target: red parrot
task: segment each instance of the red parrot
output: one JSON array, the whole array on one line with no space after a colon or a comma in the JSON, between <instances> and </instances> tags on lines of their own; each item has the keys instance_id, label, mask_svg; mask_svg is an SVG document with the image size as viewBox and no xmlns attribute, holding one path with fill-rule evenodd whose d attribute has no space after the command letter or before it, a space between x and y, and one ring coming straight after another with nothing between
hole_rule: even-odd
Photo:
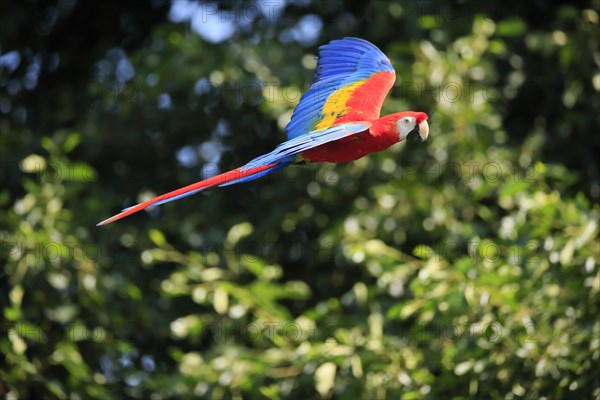
<instances>
[{"instance_id":1,"label":"red parrot","mask_svg":"<svg viewBox=\"0 0 600 400\"><path fill-rule=\"evenodd\" d=\"M408 111L399 112L380 117L380 111L385 98L395 80L395 72L388 58L375 46L360 38L347 37L339 40L334 40L320 47L317 66L313 82L301 99L286 127L288 138L271 152L256 158L239 168L187 186L125 209L120 213L99 223L105 225L152 206L167 203L215 186L224 186L253 180L294 163L297 155L310 162L346 162L358 159L368 154L381 151L400 141L419 138L423 141L427 139L429 130L427 113Z\"/></svg>"}]
</instances>

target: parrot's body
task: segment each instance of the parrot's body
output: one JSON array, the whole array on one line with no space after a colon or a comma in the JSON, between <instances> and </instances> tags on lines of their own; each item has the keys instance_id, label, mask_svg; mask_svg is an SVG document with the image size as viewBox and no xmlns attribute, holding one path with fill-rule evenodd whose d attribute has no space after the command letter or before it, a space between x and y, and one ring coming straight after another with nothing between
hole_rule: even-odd
<instances>
[{"instance_id":1,"label":"parrot's body","mask_svg":"<svg viewBox=\"0 0 600 400\"><path fill-rule=\"evenodd\" d=\"M381 151L400 141L419 136L423 142L428 136L427 113L406 111L380 117L380 111L385 98L395 80L395 73L389 59L376 47L367 41L356 38L343 38L321 46L314 81L302 97L287 126L288 140L277 146L272 152L254 159L244 166L171 192L126 209L97 225L105 225L151 206L162 204L185 197L214 186L224 186L256 179L294 163L298 155L311 162L346 162L355 160L371 153Z\"/></svg>"}]
</instances>

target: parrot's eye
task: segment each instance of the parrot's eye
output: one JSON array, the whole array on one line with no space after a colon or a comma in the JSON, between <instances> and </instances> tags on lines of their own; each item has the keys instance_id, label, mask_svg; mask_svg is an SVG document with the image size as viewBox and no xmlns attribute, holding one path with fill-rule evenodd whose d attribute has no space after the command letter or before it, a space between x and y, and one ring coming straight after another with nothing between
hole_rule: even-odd
<instances>
[{"instance_id":1,"label":"parrot's eye","mask_svg":"<svg viewBox=\"0 0 600 400\"><path fill-rule=\"evenodd\" d=\"M403 117L399 122L406 126L413 125L415 124L415 120L414 117Z\"/></svg>"}]
</instances>

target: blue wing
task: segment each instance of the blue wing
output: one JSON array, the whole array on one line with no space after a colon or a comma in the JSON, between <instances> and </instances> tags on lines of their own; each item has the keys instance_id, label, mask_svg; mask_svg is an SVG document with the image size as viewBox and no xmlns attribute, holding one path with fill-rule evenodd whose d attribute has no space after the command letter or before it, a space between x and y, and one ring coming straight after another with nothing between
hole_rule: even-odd
<instances>
[{"instance_id":1,"label":"blue wing","mask_svg":"<svg viewBox=\"0 0 600 400\"><path fill-rule=\"evenodd\" d=\"M389 86L381 96L381 104L386 93L392 87L395 77L395 72L388 58L375 46L369 42L358 38L349 37L333 41L320 47L318 62L313 82L298 104L286 128L289 140L316 130L316 125L325 118L323 111L329 105L327 101L334 102L338 100L334 94L345 87L355 84L361 81L366 81L374 74L380 72L389 72L390 78ZM343 104L339 104L339 107L332 107L339 110L337 117L344 115ZM377 114L372 118L377 118L379 113L377 109Z\"/></svg>"},{"instance_id":2,"label":"blue wing","mask_svg":"<svg viewBox=\"0 0 600 400\"><path fill-rule=\"evenodd\" d=\"M285 167L293 163L296 155L304 151L369 129L373 125L369 122L364 121L337 125L321 130L312 132L287 141L280 144L271 152L256 158L239 169L243 172L256 167L273 164L277 164L268 170L227 182L218 186L227 186L257 179L263 176ZM159 205L193 195L194 194L203 190L202 188L154 203L154 205Z\"/></svg>"},{"instance_id":3,"label":"blue wing","mask_svg":"<svg viewBox=\"0 0 600 400\"><path fill-rule=\"evenodd\" d=\"M259 166L272 164L277 162L290 163L293 161L293 156L309 149L355 134L362 132L370 128L372 124L366 121L355 122L337 125L321 130L311 132L284 142L279 145L271 152L254 159L242 167L242 171Z\"/></svg>"}]
</instances>

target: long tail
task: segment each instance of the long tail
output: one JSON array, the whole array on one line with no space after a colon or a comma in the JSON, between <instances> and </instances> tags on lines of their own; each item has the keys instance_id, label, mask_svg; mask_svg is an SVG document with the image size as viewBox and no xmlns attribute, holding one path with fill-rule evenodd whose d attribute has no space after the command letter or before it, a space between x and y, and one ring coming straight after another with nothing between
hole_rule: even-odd
<instances>
[{"instance_id":1,"label":"long tail","mask_svg":"<svg viewBox=\"0 0 600 400\"><path fill-rule=\"evenodd\" d=\"M97 224L97 226L106 225L135 213L153 205L159 205L185 197L206 189L216 186L223 186L229 184L238 183L258 178L283 167L288 165L288 163L280 162L249 168L245 166L230 171L201 181L167 193L131 207L125 209L121 212Z\"/></svg>"}]
</instances>

